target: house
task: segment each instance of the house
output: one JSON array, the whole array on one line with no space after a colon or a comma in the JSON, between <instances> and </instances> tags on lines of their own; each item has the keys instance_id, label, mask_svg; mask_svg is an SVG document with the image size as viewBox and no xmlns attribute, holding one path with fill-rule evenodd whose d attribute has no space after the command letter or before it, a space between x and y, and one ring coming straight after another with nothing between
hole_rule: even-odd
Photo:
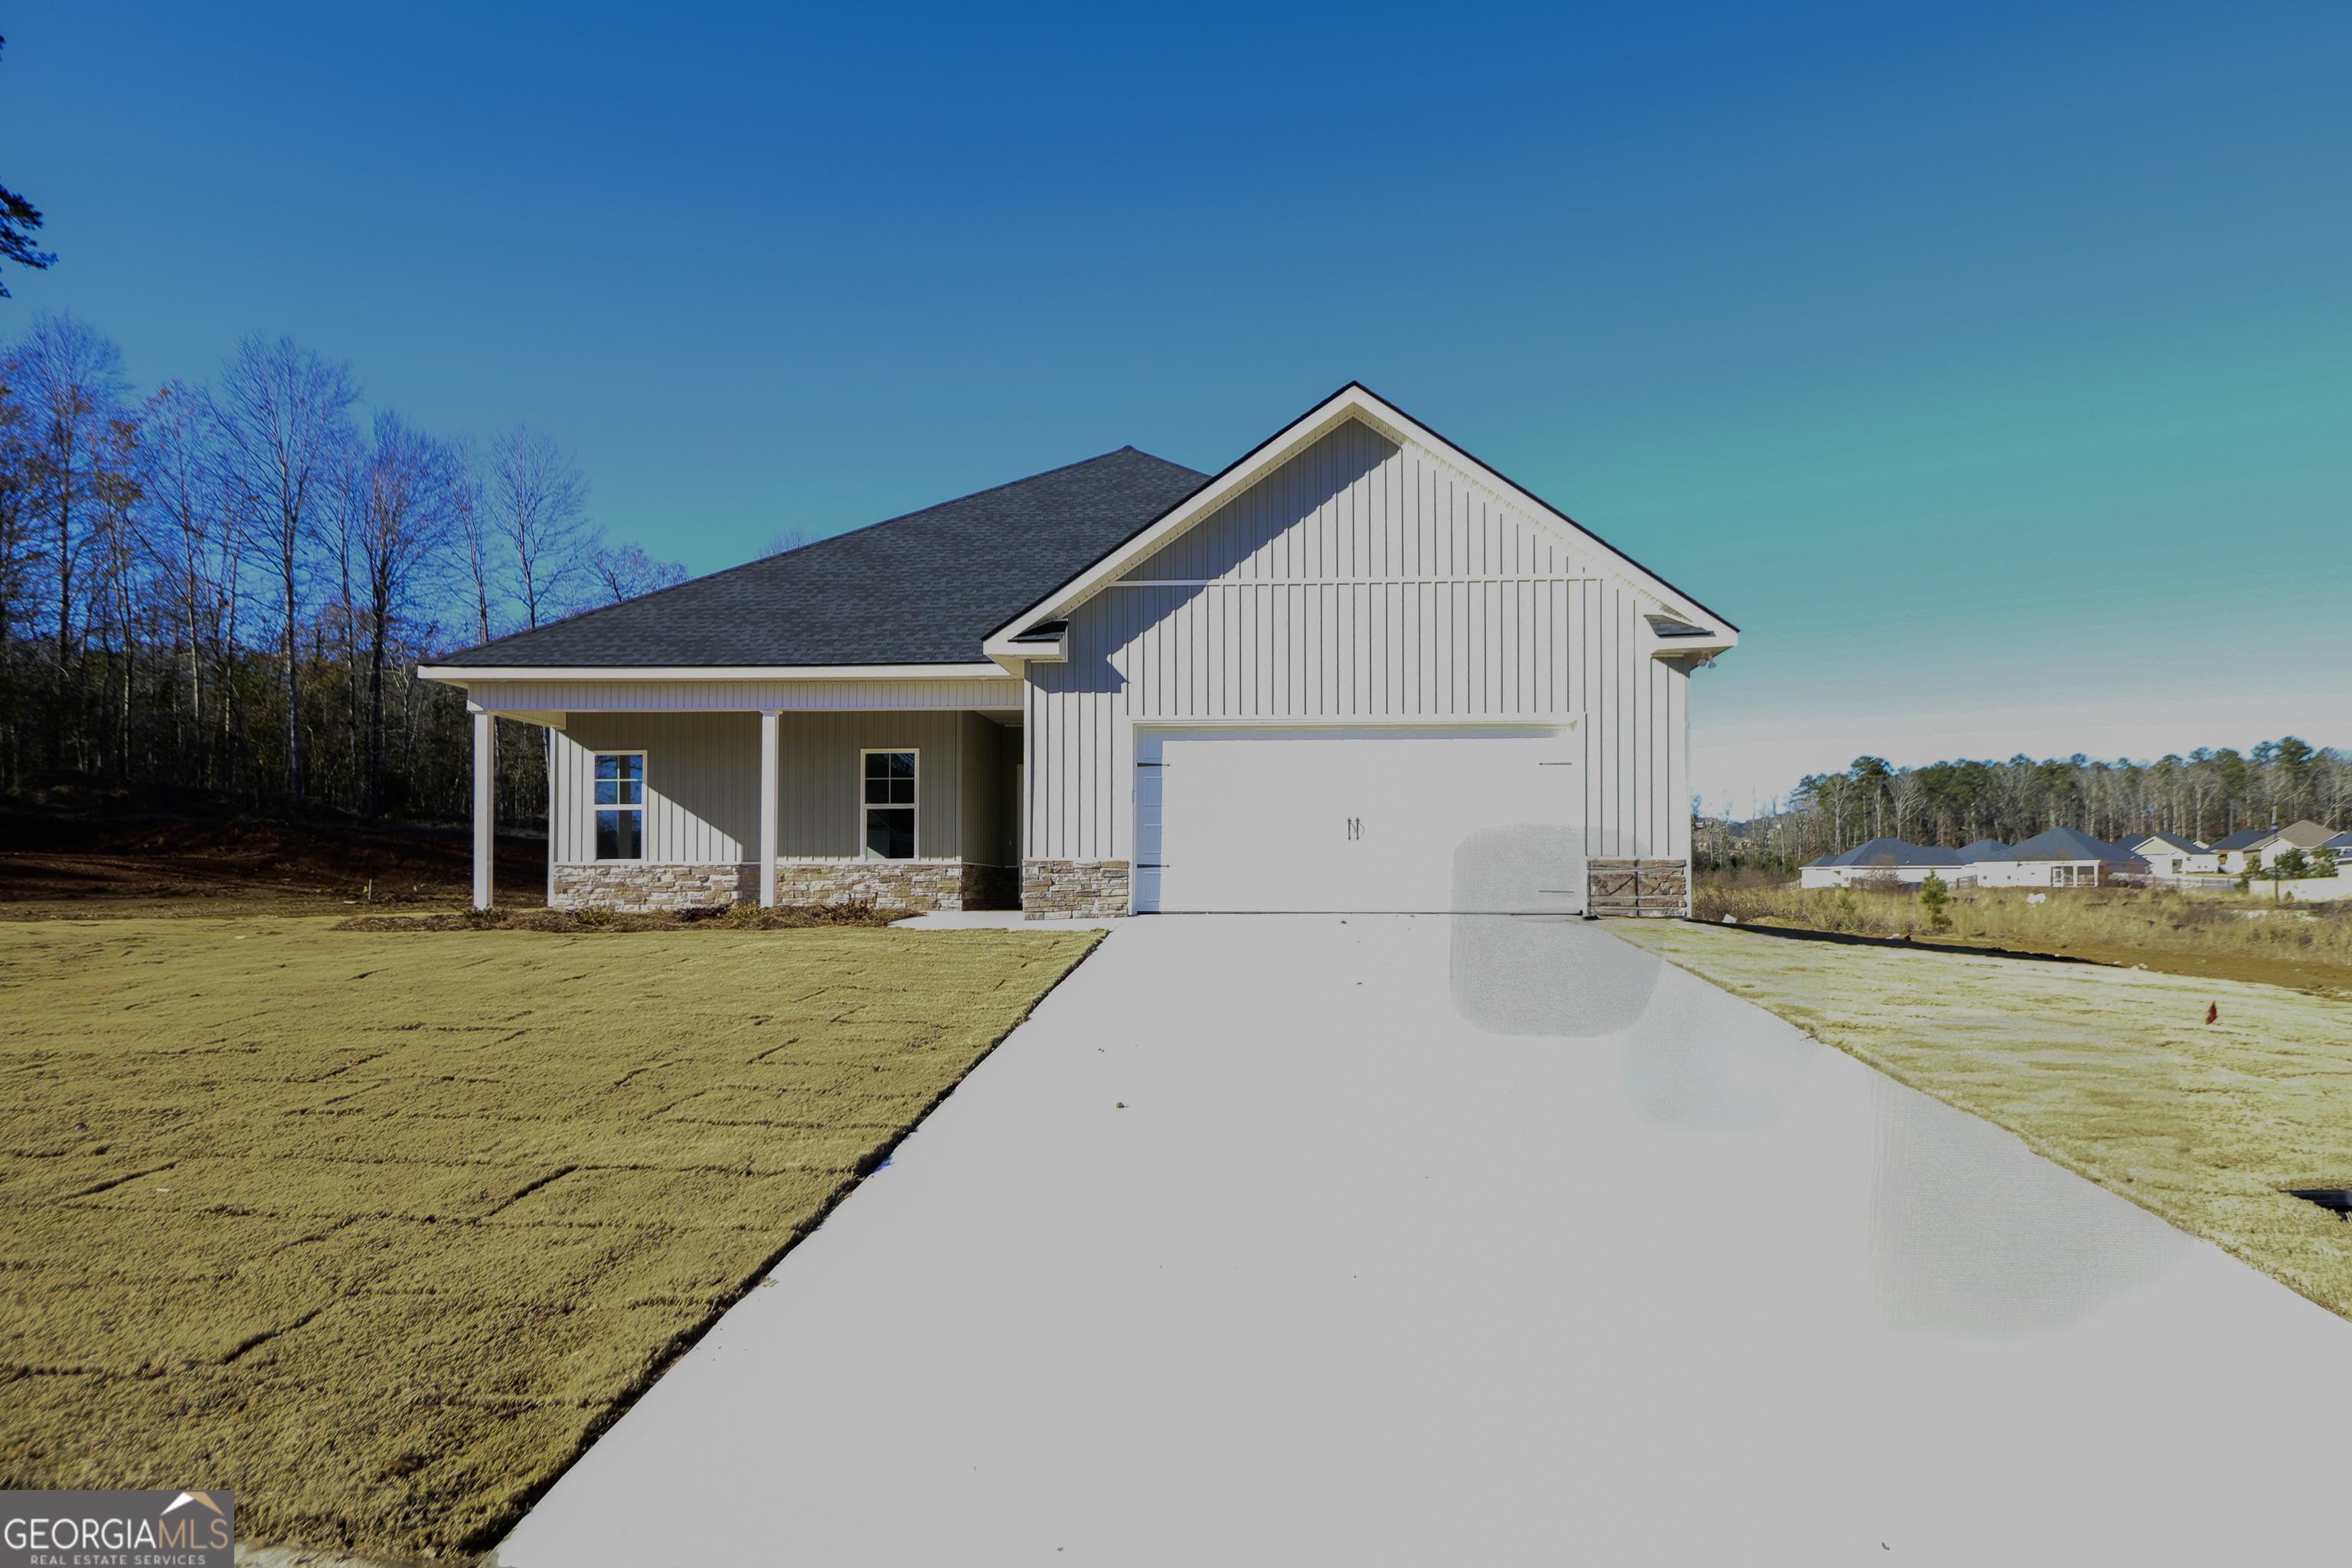
<instances>
[{"instance_id":1,"label":"house","mask_svg":"<svg viewBox=\"0 0 2352 1568\"><path fill-rule=\"evenodd\" d=\"M2217 874L2220 870L2219 857L2212 849L2175 834L2160 833L2126 836L2117 845L2148 861L2152 876L2169 879L2200 874Z\"/></svg>"},{"instance_id":2,"label":"house","mask_svg":"<svg viewBox=\"0 0 2352 1568\"><path fill-rule=\"evenodd\" d=\"M1031 918L1208 910L1423 910L1684 913L1687 901L1689 678L1738 641L1731 624L1360 385L1350 384L1213 477L1127 448L451 655L419 673L463 688L475 720L477 905L488 906L494 718L541 726L550 749L548 902L625 907L861 900L919 909L1022 908Z\"/></svg>"},{"instance_id":3,"label":"house","mask_svg":"<svg viewBox=\"0 0 2352 1568\"><path fill-rule=\"evenodd\" d=\"M2251 864L2258 863L2258 850L2276 838L2276 829L2249 827L2240 829L2213 843L2210 847L2215 854L2219 869L2225 873L2235 875L2247 869Z\"/></svg>"},{"instance_id":4,"label":"house","mask_svg":"<svg viewBox=\"0 0 2352 1568\"><path fill-rule=\"evenodd\" d=\"M2309 819L2302 819L2284 828L2278 829L2269 837L2258 843L2250 853L2266 867L2291 847L2302 850L2306 857L2336 837L2333 829Z\"/></svg>"},{"instance_id":5,"label":"house","mask_svg":"<svg viewBox=\"0 0 2352 1568\"><path fill-rule=\"evenodd\" d=\"M1804 888L1843 888L1874 882L1916 887L1930 874L1938 875L1946 883L1957 886L1972 871L1958 851L1915 845L1894 837L1877 837L1836 855L1822 857L1800 868L1800 885Z\"/></svg>"},{"instance_id":6,"label":"house","mask_svg":"<svg viewBox=\"0 0 2352 1568\"><path fill-rule=\"evenodd\" d=\"M2093 887L2110 884L2119 879L2146 878L2151 871L2150 863L2133 850L2102 841L2078 828L2057 826L2009 847L2007 861L1986 863L1979 870L1979 885L2040 888Z\"/></svg>"},{"instance_id":7,"label":"house","mask_svg":"<svg viewBox=\"0 0 2352 1568\"><path fill-rule=\"evenodd\" d=\"M2352 869L2352 832L2347 832L2330 837L2320 847L2331 853L2338 865L2348 869Z\"/></svg>"}]
</instances>

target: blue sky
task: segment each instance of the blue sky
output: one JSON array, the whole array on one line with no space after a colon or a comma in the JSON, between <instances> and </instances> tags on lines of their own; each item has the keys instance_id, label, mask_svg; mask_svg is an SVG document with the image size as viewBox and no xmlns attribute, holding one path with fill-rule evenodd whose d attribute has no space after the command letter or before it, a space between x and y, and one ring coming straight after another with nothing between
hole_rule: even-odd
<instances>
[{"instance_id":1,"label":"blue sky","mask_svg":"<svg viewBox=\"0 0 2352 1568\"><path fill-rule=\"evenodd\" d=\"M444 431L536 423L582 453L599 522L699 572L745 560L780 529L835 531L1126 444L1213 470L1349 378L1371 386L1743 626L1746 646L1698 679L1696 783L1708 805L1748 804L1866 750L1905 763L2018 751L2141 754L2281 734L2351 745L2352 99L2341 87L2352 14L2340 5L805 7L33 4L14 10L0 66L0 178L47 210L55 271L11 276L0 331L40 310L71 310L118 338L140 380L207 376L245 331L283 332L354 363L373 400Z\"/></svg>"}]
</instances>

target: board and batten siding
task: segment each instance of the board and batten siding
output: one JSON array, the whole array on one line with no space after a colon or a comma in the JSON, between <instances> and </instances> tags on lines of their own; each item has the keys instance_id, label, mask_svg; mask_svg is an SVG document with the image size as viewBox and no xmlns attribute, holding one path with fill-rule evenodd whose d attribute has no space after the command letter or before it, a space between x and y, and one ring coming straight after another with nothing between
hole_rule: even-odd
<instances>
[{"instance_id":1,"label":"board and batten siding","mask_svg":"<svg viewBox=\"0 0 2352 1568\"><path fill-rule=\"evenodd\" d=\"M1606 568L1593 547L1532 516L1453 464L1349 421L1087 599L1071 616L1070 661L1027 667L1028 855L1043 858L1129 858L1132 844L1131 728L1136 721L1275 720L1383 721L1577 714L1588 856L1686 857L1688 674L1653 657L1644 614L1664 607Z\"/></svg>"},{"instance_id":2,"label":"board and batten siding","mask_svg":"<svg viewBox=\"0 0 2352 1568\"><path fill-rule=\"evenodd\" d=\"M862 752L868 749L919 749L918 852L921 858L961 858L970 844L982 863L999 863L1000 748L1004 731L986 718L965 710L788 712L780 719L779 858L855 858L862 855ZM642 750L646 753L646 858L649 863L691 865L741 863L757 858L759 827L759 716L740 712L572 711L563 731L551 731L550 859L557 865L593 862L593 754L601 751Z\"/></svg>"}]
</instances>

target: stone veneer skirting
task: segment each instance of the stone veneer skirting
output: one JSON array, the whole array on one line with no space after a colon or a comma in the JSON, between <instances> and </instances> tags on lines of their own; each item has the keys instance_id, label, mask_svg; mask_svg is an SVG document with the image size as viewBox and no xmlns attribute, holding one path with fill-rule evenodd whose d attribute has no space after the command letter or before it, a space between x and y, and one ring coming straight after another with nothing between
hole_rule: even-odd
<instances>
[{"instance_id":1,"label":"stone veneer skirting","mask_svg":"<svg viewBox=\"0 0 2352 1568\"><path fill-rule=\"evenodd\" d=\"M953 861L845 861L779 862L777 900L780 905L870 903L879 908L954 911L1013 906L1017 879L1012 868ZM679 865L601 863L555 866L549 902L552 908L600 907L625 912L645 912L757 901L759 888L758 864Z\"/></svg>"},{"instance_id":2,"label":"stone veneer skirting","mask_svg":"<svg viewBox=\"0 0 2352 1568\"><path fill-rule=\"evenodd\" d=\"M1130 867L1128 861L1048 860L1031 859L1024 861L1021 878L1021 906L1027 920L1125 917L1129 911Z\"/></svg>"},{"instance_id":3,"label":"stone veneer skirting","mask_svg":"<svg viewBox=\"0 0 2352 1568\"><path fill-rule=\"evenodd\" d=\"M1589 861L1587 913L1596 916L1624 916L1655 918L1681 918L1688 912L1689 896L1686 862L1679 859L1594 858Z\"/></svg>"}]
</instances>

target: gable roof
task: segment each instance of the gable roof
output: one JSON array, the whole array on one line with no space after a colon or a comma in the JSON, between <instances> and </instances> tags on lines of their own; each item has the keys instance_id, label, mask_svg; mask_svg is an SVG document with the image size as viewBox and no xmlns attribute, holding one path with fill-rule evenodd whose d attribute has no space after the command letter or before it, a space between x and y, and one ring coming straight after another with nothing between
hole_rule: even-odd
<instances>
[{"instance_id":1,"label":"gable roof","mask_svg":"<svg viewBox=\"0 0 2352 1568\"><path fill-rule=\"evenodd\" d=\"M1984 861L2014 860L2016 858L2010 847L1998 840L1987 837L1972 842L1956 852L1962 862L1970 863Z\"/></svg>"},{"instance_id":2,"label":"gable roof","mask_svg":"<svg viewBox=\"0 0 2352 1568\"><path fill-rule=\"evenodd\" d=\"M2348 851L2352 851L2352 830L2334 836L2320 847L2336 850L2340 856Z\"/></svg>"},{"instance_id":3,"label":"gable roof","mask_svg":"<svg viewBox=\"0 0 2352 1568\"><path fill-rule=\"evenodd\" d=\"M1809 864L1816 866L1872 868L1878 867L1956 866L1963 863L1959 853L1948 848L1918 846L1893 837L1876 837L1841 853L1819 858Z\"/></svg>"},{"instance_id":4,"label":"gable roof","mask_svg":"<svg viewBox=\"0 0 2352 1568\"><path fill-rule=\"evenodd\" d=\"M2098 861L2104 863L2120 863L2143 858L2129 849L2100 840L2082 830L2069 826L2054 827L2012 847L2012 857L2019 861Z\"/></svg>"},{"instance_id":5,"label":"gable roof","mask_svg":"<svg viewBox=\"0 0 2352 1568\"><path fill-rule=\"evenodd\" d=\"M2278 831L2278 837L2292 845L2308 850L2328 841L2334 830L2310 819L2302 819Z\"/></svg>"},{"instance_id":6,"label":"gable roof","mask_svg":"<svg viewBox=\"0 0 2352 1568\"><path fill-rule=\"evenodd\" d=\"M1128 447L446 656L435 664L505 668L971 664L981 659L982 638L1029 603L1201 488L1207 476Z\"/></svg>"},{"instance_id":7,"label":"gable roof","mask_svg":"<svg viewBox=\"0 0 2352 1568\"><path fill-rule=\"evenodd\" d=\"M2120 847L2137 848L2151 844L2161 844L2170 850L2184 854L2195 854L2210 852L2204 847L2179 836L2164 832L2154 832L2122 841Z\"/></svg>"},{"instance_id":8,"label":"gable roof","mask_svg":"<svg viewBox=\"0 0 2352 1568\"><path fill-rule=\"evenodd\" d=\"M1414 444L1494 489L1541 524L1622 568L1616 574L1659 603L1668 616L1712 636L1688 637L1692 653L1702 655L1727 650L1738 642L1738 627L1580 526L1567 515L1386 403L1360 383L1350 383L1234 462L1135 534L1110 546L1094 560L1000 626L985 645L990 657L1003 661L1020 657L1011 637L1033 620L1065 617L1094 594L1339 426L1354 419L1400 445Z\"/></svg>"},{"instance_id":9,"label":"gable roof","mask_svg":"<svg viewBox=\"0 0 2352 1568\"><path fill-rule=\"evenodd\" d=\"M2247 827L2239 830L2212 844L2210 847L2216 852L2231 852L2252 847L2267 843L2274 837L2274 830L2267 827Z\"/></svg>"}]
</instances>

